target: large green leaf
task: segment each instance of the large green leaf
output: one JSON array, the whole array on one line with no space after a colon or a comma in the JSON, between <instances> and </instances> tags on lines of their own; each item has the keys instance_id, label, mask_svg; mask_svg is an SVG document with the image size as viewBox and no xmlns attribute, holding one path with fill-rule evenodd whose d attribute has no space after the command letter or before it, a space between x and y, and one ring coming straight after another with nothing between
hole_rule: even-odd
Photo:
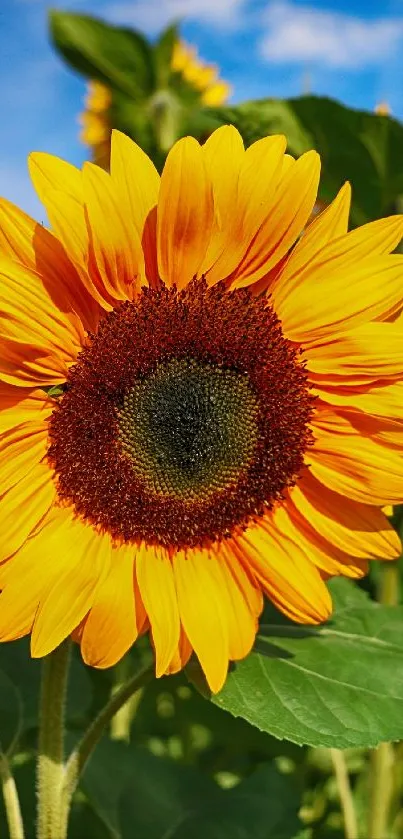
<instances>
[{"instance_id":1,"label":"large green leaf","mask_svg":"<svg viewBox=\"0 0 403 839\"><path fill-rule=\"evenodd\" d=\"M69 64L89 78L99 80L109 86L126 93L134 99L141 99L149 95L154 87L154 79L152 50L146 39L139 33L129 29L115 27L93 17L52 10L50 14L50 30L53 43Z\"/></svg>"},{"instance_id":2,"label":"large green leaf","mask_svg":"<svg viewBox=\"0 0 403 839\"><path fill-rule=\"evenodd\" d=\"M301 826L298 819L299 799L291 779L280 774L273 764L264 764L246 780L230 790L223 790L211 779L194 768L156 757L145 750L104 739L84 774L83 787L94 808L116 836L128 839L135 837L139 839L191 839L256 839L291 839Z\"/></svg>"},{"instance_id":3,"label":"large green leaf","mask_svg":"<svg viewBox=\"0 0 403 839\"><path fill-rule=\"evenodd\" d=\"M322 159L322 174L320 197L328 202L345 180L350 180L353 188L352 223L357 225L392 212L394 204L403 191L403 125L396 120L389 117L351 109L331 99L311 96L305 96L300 98L287 100L263 100L244 103L234 107L215 109L215 113L224 122L231 122L237 126L248 144L261 137L273 133L284 133L287 137L289 149L294 154L298 155L311 148L317 149Z\"/></svg>"},{"instance_id":4,"label":"large green leaf","mask_svg":"<svg viewBox=\"0 0 403 839\"><path fill-rule=\"evenodd\" d=\"M297 626L271 611L270 623L262 625L254 650L249 657L234 667L221 693L211 699L220 707L247 720L258 728L281 739L286 738L295 743L315 746L345 748L351 746L372 747L382 741L403 739L403 607L383 607L371 601L351 583L337 579L330 584L335 602L335 611L331 620L321 628Z\"/></svg>"},{"instance_id":5,"label":"large green leaf","mask_svg":"<svg viewBox=\"0 0 403 839\"><path fill-rule=\"evenodd\" d=\"M31 658L28 639L24 638L18 641L0 644L0 672L4 671L4 677L9 679L20 697L22 705L22 728L34 727L38 722L40 684L42 664L40 660ZM92 699L91 685L87 670L82 661L78 649L74 647L73 652L69 677L67 700L67 717L69 721L76 721L85 714ZM10 713L15 711L10 706ZM0 702L0 716L2 714ZM0 681L0 691L2 690Z\"/></svg>"}]
</instances>

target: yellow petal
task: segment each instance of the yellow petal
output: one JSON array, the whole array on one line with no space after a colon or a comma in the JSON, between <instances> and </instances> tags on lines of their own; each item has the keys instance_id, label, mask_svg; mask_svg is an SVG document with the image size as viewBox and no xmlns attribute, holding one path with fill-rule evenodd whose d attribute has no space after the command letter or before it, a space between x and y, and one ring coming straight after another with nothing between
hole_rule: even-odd
<instances>
[{"instance_id":1,"label":"yellow petal","mask_svg":"<svg viewBox=\"0 0 403 839\"><path fill-rule=\"evenodd\" d=\"M34 467L42 461L48 451L48 430L46 424L30 422L16 427L0 439L0 490L2 494L6 492L19 481L27 476Z\"/></svg>"},{"instance_id":2,"label":"yellow petal","mask_svg":"<svg viewBox=\"0 0 403 839\"><path fill-rule=\"evenodd\" d=\"M99 584L96 589L91 609L85 621L81 638L81 650L85 663L97 667L103 668L112 666L121 659L137 638L136 614L134 584L134 546L129 545L113 549L109 571L107 575Z\"/></svg>"},{"instance_id":3,"label":"yellow petal","mask_svg":"<svg viewBox=\"0 0 403 839\"><path fill-rule=\"evenodd\" d=\"M395 328L393 324L376 322L361 325L351 330L330 336L321 343L310 347L306 355L306 366L310 373L319 374L321 384L342 384L346 383L363 384L377 379L395 375L401 376L403 368L403 331Z\"/></svg>"},{"instance_id":4,"label":"yellow petal","mask_svg":"<svg viewBox=\"0 0 403 839\"><path fill-rule=\"evenodd\" d=\"M281 278L284 283L304 268L328 242L346 233L348 228L348 221L351 199L351 187L347 181L342 187L334 200L322 212L317 215L309 225L291 253L282 271Z\"/></svg>"},{"instance_id":5,"label":"yellow petal","mask_svg":"<svg viewBox=\"0 0 403 839\"><path fill-rule=\"evenodd\" d=\"M312 424L316 440L314 448L309 450L308 459L312 474L323 484L331 490L365 504L380 506L391 503L401 503L403 499L403 459L399 450L392 449L358 433L329 433L315 420Z\"/></svg>"},{"instance_id":6,"label":"yellow petal","mask_svg":"<svg viewBox=\"0 0 403 839\"><path fill-rule=\"evenodd\" d=\"M320 170L320 159L316 152L311 151L303 155L291 166L282 179L274 195L272 205L267 208L264 221L260 225L241 263L231 276L234 287L240 287L257 281L277 264L290 249L305 226L310 216L316 199Z\"/></svg>"},{"instance_id":7,"label":"yellow petal","mask_svg":"<svg viewBox=\"0 0 403 839\"><path fill-rule=\"evenodd\" d=\"M400 542L396 533L379 508L355 501L339 494L325 487L311 474L310 470L304 470L303 476L290 491L292 501L299 512L307 521L315 531L341 550L352 556L364 559L394 559L398 554Z\"/></svg>"},{"instance_id":8,"label":"yellow petal","mask_svg":"<svg viewBox=\"0 0 403 839\"><path fill-rule=\"evenodd\" d=\"M109 535L100 534L89 525L75 518L73 512L69 509L58 511L46 533L42 531L34 540L42 543L42 560L45 567L58 552L60 557L43 572L44 580L31 637L31 653L34 658L46 655L54 649L67 637L80 622L92 605L96 587L108 572L110 560L111 544Z\"/></svg>"},{"instance_id":9,"label":"yellow petal","mask_svg":"<svg viewBox=\"0 0 403 839\"><path fill-rule=\"evenodd\" d=\"M150 622L156 658L156 677L163 675L169 666L178 645L180 628L178 606L171 560L164 549L143 544L136 550L136 560L135 564L137 580L142 600Z\"/></svg>"},{"instance_id":10,"label":"yellow petal","mask_svg":"<svg viewBox=\"0 0 403 839\"><path fill-rule=\"evenodd\" d=\"M315 624L327 619L331 612L331 598L317 569L309 557L309 553L302 539L297 540L289 534L287 513L280 506L275 512L249 527L238 539L239 553L246 565L250 567L265 592L280 610L292 619L300 623Z\"/></svg>"},{"instance_id":11,"label":"yellow petal","mask_svg":"<svg viewBox=\"0 0 403 839\"><path fill-rule=\"evenodd\" d=\"M176 285L178 289L184 288L197 273L207 250L213 225L214 215L212 189L207 177L202 150L195 139L188 137L177 142L169 153L162 173L157 221L157 241L159 270L161 277L167 286Z\"/></svg>"},{"instance_id":12,"label":"yellow petal","mask_svg":"<svg viewBox=\"0 0 403 839\"><path fill-rule=\"evenodd\" d=\"M335 259L324 267L320 264L312 265L309 271L300 276L301 280L291 288L280 280L272 287L272 299L275 310L282 322L285 333L288 338L307 345L318 342L336 330L346 330L378 318L399 304L402 299L402 288L401 279L403 267L403 256L392 255L363 259L353 266L345 266L343 257Z\"/></svg>"},{"instance_id":13,"label":"yellow petal","mask_svg":"<svg viewBox=\"0 0 403 839\"><path fill-rule=\"evenodd\" d=\"M125 135L117 130L113 130L111 144L111 175L118 192L129 209L130 227L133 225L141 242L144 253L146 275L151 285L155 285L158 280L156 237L155 223L160 183L160 177L154 165L150 159L138 145Z\"/></svg>"},{"instance_id":14,"label":"yellow petal","mask_svg":"<svg viewBox=\"0 0 403 839\"><path fill-rule=\"evenodd\" d=\"M112 298L118 300L133 299L139 291L144 274L143 255L139 237L135 228L130 226L126 217L128 206L125 195L121 196L111 178L104 170L92 163L85 163L83 169L83 185L90 241L98 271L107 292Z\"/></svg>"},{"instance_id":15,"label":"yellow petal","mask_svg":"<svg viewBox=\"0 0 403 839\"><path fill-rule=\"evenodd\" d=\"M225 606L217 573L218 559L207 549L193 549L186 551L178 551L173 558L173 565L181 620L187 636L199 660L211 690L215 693L221 689L225 681L228 669L229 651L228 623L223 613Z\"/></svg>"},{"instance_id":16,"label":"yellow petal","mask_svg":"<svg viewBox=\"0 0 403 839\"><path fill-rule=\"evenodd\" d=\"M25 388L16 387L0 381L0 433L6 432L18 425L32 421L35 422L45 422L50 415L55 406L55 402L43 391L38 389L28 390Z\"/></svg>"},{"instance_id":17,"label":"yellow petal","mask_svg":"<svg viewBox=\"0 0 403 839\"><path fill-rule=\"evenodd\" d=\"M51 471L47 464L39 463L32 470L5 494L1 497L0 504L0 560L7 558L20 548L54 503L56 496L56 490Z\"/></svg>"},{"instance_id":18,"label":"yellow petal","mask_svg":"<svg viewBox=\"0 0 403 839\"><path fill-rule=\"evenodd\" d=\"M77 271L60 242L46 229L5 199L0 199L0 249L2 254L20 262L41 276L44 285L55 298L55 294L63 307L63 302L68 301L72 309L80 318L86 329L95 330L98 320L98 307L81 282Z\"/></svg>"}]
</instances>

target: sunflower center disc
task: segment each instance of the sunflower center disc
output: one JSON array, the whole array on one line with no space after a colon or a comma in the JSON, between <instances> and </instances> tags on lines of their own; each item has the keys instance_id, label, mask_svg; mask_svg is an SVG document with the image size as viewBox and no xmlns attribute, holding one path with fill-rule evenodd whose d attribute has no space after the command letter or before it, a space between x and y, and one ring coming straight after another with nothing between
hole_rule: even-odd
<instances>
[{"instance_id":1,"label":"sunflower center disc","mask_svg":"<svg viewBox=\"0 0 403 839\"><path fill-rule=\"evenodd\" d=\"M110 533L117 542L146 542L174 549L206 545L229 536L272 507L299 476L312 437L308 428L314 405L297 347L284 338L278 318L264 298L256 298L246 289L229 292L222 283L209 289L204 281L194 281L186 289L143 289L136 301L124 303L103 317L96 335L90 337L75 366L70 369L65 391L56 404L50 420L49 460L55 472L59 499L74 506L76 513L94 526Z\"/></svg>"},{"instance_id":2,"label":"sunflower center disc","mask_svg":"<svg viewBox=\"0 0 403 839\"><path fill-rule=\"evenodd\" d=\"M251 460L258 435L257 421L258 403L248 383L247 377L234 372L201 364L193 360L175 359L160 366L143 381L139 381L126 393L119 420L121 446L130 457L132 466L139 480L144 482L151 493L182 498L184 501L215 492L235 484L241 472L247 468Z\"/></svg>"}]
</instances>

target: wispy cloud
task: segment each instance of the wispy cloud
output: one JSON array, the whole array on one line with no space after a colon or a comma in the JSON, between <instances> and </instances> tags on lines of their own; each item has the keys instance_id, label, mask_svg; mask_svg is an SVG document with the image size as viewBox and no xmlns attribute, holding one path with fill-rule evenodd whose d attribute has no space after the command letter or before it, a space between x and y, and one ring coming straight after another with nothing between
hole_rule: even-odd
<instances>
[{"instance_id":1,"label":"wispy cloud","mask_svg":"<svg viewBox=\"0 0 403 839\"><path fill-rule=\"evenodd\" d=\"M386 57L396 53L403 42L403 17L366 19L329 10L320 10L309 5L303 6L284 0L273 0L264 13L264 26L267 32L260 41L259 48L262 57L270 62L278 64L296 62L320 63L325 68L359 68L381 64Z\"/></svg>"},{"instance_id":2,"label":"wispy cloud","mask_svg":"<svg viewBox=\"0 0 403 839\"><path fill-rule=\"evenodd\" d=\"M173 20L178 19L194 20L200 23L212 23L230 28L236 27L241 22L241 13L248 0L135 0L131 2L118 1L105 4L102 10L110 19L117 23L122 23L133 26L151 34L156 33Z\"/></svg>"}]
</instances>

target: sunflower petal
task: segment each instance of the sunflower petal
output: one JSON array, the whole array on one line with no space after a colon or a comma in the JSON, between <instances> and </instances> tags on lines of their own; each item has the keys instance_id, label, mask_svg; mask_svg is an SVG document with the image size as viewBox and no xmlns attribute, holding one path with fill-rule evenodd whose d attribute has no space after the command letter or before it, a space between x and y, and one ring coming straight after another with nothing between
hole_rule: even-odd
<instances>
[{"instance_id":1,"label":"sunflower petal","mask_svg":"<svg viewBox=\"0 0 403 839\"><path fill-rule=\"evenodd\" d=\"M303 539L295 540L289 532L287 515L280 506L274 514L261 520L255 525L250 526L238 539L239 557L252 571L266 593L279 609L293 620L305 624L315 624L326 620L331 612L331 602L329 593L316 567L310 559L306 544Z\"/></svg>"},{"instance_id":2,"label":"sunflower petal","mask_svg":"<svg viewBox=\"0 0 403 839\"><path fill-rule=\"evenodd\" d=\"M220 580L223 577L217 575L217 558L205 548L177 552L173 558L173 563L181 620L187 636L199 660L211 690L215 693L222 689L228 671L229 650L228 623L222 613L223 605Z\"/></svg>"},{"instance_id":3,"label":"sunflower petal","mask_svg":"<svg viewBox=\"0 0 403 839\"><path fill-rule=\"evenodd\" d=\"M188 137L177 142L169 153L162 173L157 220L157 236L158 264L161 277L167 286L176 285L178 289L184 288L198 272L206 253L214 221L214 211L211 185L208 180L201 148L195 139Z\"/></svg>"},{"instance_id":4,"label":"sunflower petal","mask_svg":"<svg viewBox=\"0 0 403 839\"><path fill-rule=\"evenodd\" d=\"M108 574L97 587L91 609L84 623L81 639L81 650L85 663L96 667L103 668L112 666L121 659L137 638L136 613L134 583L134 549L131 545L113 549L110 568Z\"/></svg>"},{"instance_id":5,"label":"sunflower petal","mask_svg":"<svg viewBox=\"0 0 403 839\"><path fill-rule=\"evenodd\" d=\"M171 560L165 550L142 544L137 550L135 566L137 580L142 600L150 622L156 658L156 672L157 678L166 672L178 646L180 630L179 614Z\"/></svg>"}]
</instances>

